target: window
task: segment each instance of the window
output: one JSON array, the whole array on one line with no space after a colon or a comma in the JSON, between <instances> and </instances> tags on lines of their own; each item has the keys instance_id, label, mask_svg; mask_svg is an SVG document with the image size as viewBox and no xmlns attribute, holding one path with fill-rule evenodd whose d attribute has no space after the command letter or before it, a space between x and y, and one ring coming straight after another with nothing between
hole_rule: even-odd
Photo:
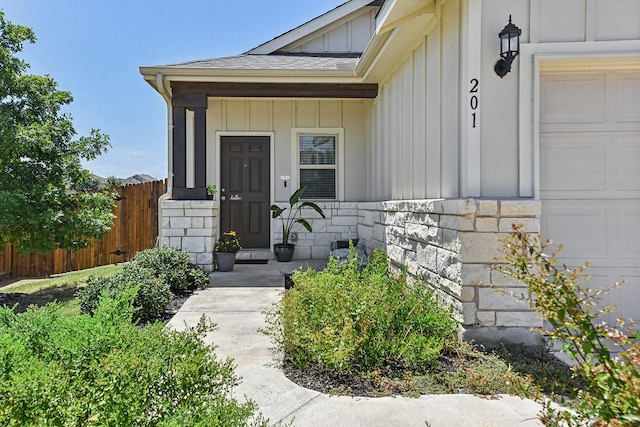
<instances>
[{"instance_id":1,"label":"window","mask_svg":"<svg viewBox=\"0 0 640 427\"><path fill-rule=\"evenodd\" d=\"M337 199L337 135L306 135L298 135L299 182L300 187L307 185L307 189L304 195L305 198L314 199Z\"/></svg>"}]
</instances>

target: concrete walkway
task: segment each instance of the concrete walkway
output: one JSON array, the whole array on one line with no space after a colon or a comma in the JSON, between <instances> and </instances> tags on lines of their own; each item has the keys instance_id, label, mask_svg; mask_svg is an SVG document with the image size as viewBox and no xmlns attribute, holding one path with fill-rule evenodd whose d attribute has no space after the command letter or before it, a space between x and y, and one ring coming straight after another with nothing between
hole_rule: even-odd
<instances>
[{"instance_id":1,"label":"concrete walkway","mask_svg":"<svg viewBox=\"0 0 640 427\"><path fill-rule=\"evenodd\" d=\"M220 358L233 357L236 367L236 373L243 380L234 392L240 400L244 396L256 402L261 413L274 424L280 421L302 427L311 426L417 426L446 427L469 426L540 426L537 416L541 407L533 401L512 396L501 396L497 399L486 399L470 395L437 395L423 396L417 399L400 397L370 398L329 396L297 385L286 378L280 368L281 355L273 349L269 339L257 331L264 326L263 311L280 299L284 288L283 272L289 272L302 263L279 263L271 260L268 265L236 265L232 273L212 272L212 284L207 289L197 292L189 298L169 324L176 329L183 329L185 324L195 325L203 313L218 325L218 329L206 336L207 343L218 345L216 353ZM316 262L311 267L322 266Z\"/></svg>"}]
</instances>

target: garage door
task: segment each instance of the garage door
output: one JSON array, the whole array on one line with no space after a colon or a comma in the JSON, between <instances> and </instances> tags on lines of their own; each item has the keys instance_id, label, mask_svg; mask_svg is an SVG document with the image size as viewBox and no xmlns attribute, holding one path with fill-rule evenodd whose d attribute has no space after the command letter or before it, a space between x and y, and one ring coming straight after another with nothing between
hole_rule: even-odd
<instances>
[{"instance_id":1,"label":"garage door","mask_svg":"<svg viewBox=\"0 0 640 427\"><path fill-rule=\"evenodd\" d=\"M542 204L541 232L545 236L565 245L561 262L573 267L587 261L591 263L590 273L593 277L589 287L606 287L624 278L628 284L610 294L603 303L618 306L625 316L640 320L640 70L611 70L594 72L546 73L541 75L540 118L540 185ZM614 315L607 318L609 322L616 320Z\"/></svg>"}]
</instances>

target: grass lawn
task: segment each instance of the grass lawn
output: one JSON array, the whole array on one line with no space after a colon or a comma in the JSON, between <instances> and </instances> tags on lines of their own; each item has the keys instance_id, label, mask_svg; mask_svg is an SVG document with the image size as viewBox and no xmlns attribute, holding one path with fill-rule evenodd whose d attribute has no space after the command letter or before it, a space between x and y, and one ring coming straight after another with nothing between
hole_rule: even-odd
<instances>
[{"instance_id":1,"label":"grass lawn","mask_svg":"<svg viewBox=\"0 0 640 427\"><path fill-rule=\"evenodd\" d=\"M23 303L27 305L35 304L40 306L55 300L62 304L62 312L70 314L79 314L80 311L78 299L74 296L77 290L83 287L90 276L110 276L121 270L121 265L109 265L84 270L60 274L44 279L30 279L6 285L0 289L0 294L7 294L0 300L2 305L12 306L16 303Z\"/></svg>"}]
</instances>

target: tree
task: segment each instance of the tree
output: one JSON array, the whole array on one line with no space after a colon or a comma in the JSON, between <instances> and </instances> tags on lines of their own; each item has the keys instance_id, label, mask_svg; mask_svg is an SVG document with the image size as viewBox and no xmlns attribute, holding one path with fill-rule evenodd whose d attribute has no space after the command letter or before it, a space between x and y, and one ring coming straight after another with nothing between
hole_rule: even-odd
<instances>
[{"instance_id":1,"label":"tree","mask_svg":"<svg viewBox=\"0 0 640 427\"><path fill-rule=\"evenodd\" d=\"M73 99L70 93L58 90L58 85L51 77L27 74L28 64L16 56L22 49L24 42L34 43L36 38L32 29L5 21L4 13L0 10L0 251L7 244L14 244L17 250L23 252L34 251L47 252L57 248L74 249L87 246L91 239L100 237L110 229L113 220L112 209L115 200L107 192L80 192L90 180L90 173L82 168L81 161L94 159L110 147L108 136L93 128L89 136L73 139L76 134L70 115L61 113L61 107L71 103Z\"/></svg>"}]
</instances>

